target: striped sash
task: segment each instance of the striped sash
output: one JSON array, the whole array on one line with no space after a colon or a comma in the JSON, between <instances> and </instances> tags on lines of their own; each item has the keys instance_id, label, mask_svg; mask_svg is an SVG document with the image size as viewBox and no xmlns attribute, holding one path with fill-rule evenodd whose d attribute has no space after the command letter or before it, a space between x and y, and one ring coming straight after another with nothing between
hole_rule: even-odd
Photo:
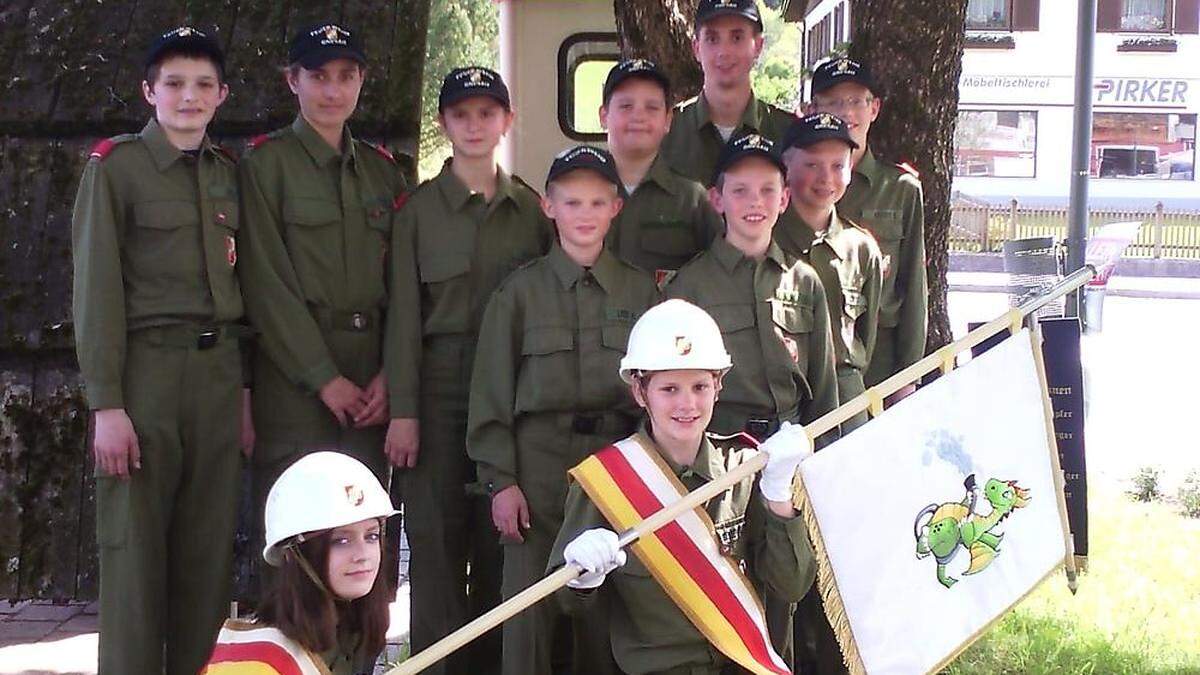
<instances>
[{"instance_id":1,"label":"striped sash","mask_svg":"<svg viewBox=\"0 0 1200 675\"><path fill-rule=\"evenodd\" d=\"M310 653L276 628L246 621L228 620L220 631L215 648L206 667L200 671L200 675L329 675L329 669Z\"/></svg>"},{"instance_id":2,"label":"striped sash","mask_svg":"<svg viewBox=\"0 0 1200 675\"><path fill-rule=\"evenodd\" d=\"M782 675L791 671L771 645L762 606L737 561L721 555L713 523L703 508L697 508L631 545L634 552L683 613L713 645L734 662L759 675ZM681 498L688 492L657 453L644 447L636 435L595 453L570 471L615 530L621 532Z\"/></svg>"}]
</instances>

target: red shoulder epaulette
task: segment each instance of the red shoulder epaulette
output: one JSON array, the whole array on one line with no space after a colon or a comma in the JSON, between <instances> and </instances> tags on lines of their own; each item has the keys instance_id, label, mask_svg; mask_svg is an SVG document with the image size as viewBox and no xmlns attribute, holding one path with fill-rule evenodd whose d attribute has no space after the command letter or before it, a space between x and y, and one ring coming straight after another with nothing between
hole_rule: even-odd
<instances>
[{"instance_id":1,"label":"red shoulder epaulette","mask_svg":"<svg viewBox=\"0 0 1200 675\"><path fill-rule=\"evenodd\" d=\"M396 162L395 158L392 152L382 145L366 142L367 145L372 148L391 163L395 164Z\"/></svg>"},{"instance_id":2,"label":"red shoulder epaulette","mask_svg":"<svg viewBox=\"0 0 1200 675\"><path fill-rule=\"evenodd\" d=\"M897 164L896 163L897 168L906 173L910 174L914 177L920 179L920 174L918 170L908 162L902 162Z\"/></svg>"},{"instance_id":3,"label":"red shoulder epaulette","mask_svg":"<svg viewBox=\"0 0 1200 675\"><path fill-rule=\"evenodd\" d=\"M248 148L252 149L256 149L270 138L270 134L260 134L250 139L247 143Z\"/></svg>"},{"instance_id":4,"label":"red shoulder epaulette","mask_svg":"<svg viewBox=\"0 0 1200 675\"><path fill-rule=\"evenodd\" d=\"M116 147L117 142L110 138L108 139L104 139L95 144L91 150L89 156L90 158L103 159Z\"/></svg>"},{"instance_id":5,"label":"red shoulder epaulette","mask_svg":"<svg viewBox=\"0 0 1200 675\"><path fill-rule=\"evenodd\" d=\"M238 159L236 155L229 149L217 144L212 144L213 149L225 157L233 163L237 163Z\"/></svg>"},{"instance_id":6,"label":"red shoulder epaulette","mask_svg":"<svg viewBox=\"0 0 1200 675\"><path fill-rule=\"evenodd\" d=\"M409 192L402 192L394 197L392 204L392 210L397 211L401 210L409 198Z\"/></svg>"}]
</instances>

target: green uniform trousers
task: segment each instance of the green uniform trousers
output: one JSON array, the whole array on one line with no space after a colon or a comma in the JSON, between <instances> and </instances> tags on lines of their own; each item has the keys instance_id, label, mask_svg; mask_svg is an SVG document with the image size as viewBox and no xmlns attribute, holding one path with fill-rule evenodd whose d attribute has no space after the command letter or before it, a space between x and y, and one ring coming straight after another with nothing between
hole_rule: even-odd
<instances>
[{"instance_id":1,"label":"green uniform trousers","mask_svg":"<svg viewBox=\"0 0 1200 675\"><path fill-rule=\"evenodd\" d=\"M863 378L866 386L873 386L901 370L895 362L896 356L896 328L879 326L870 365Z\"/></svg>"},{"instance_id":2,"label":"green uniform trousers","mask_svg":"<svg viewBox=\"0 0 1200 675\"><path fill-rule=\"evenodd\" d=\"M96 499L100 573L99 673L103 675L155 674L194 675L207 661L228 608L232 571L232 553L240 479L241 364L237 339L222 339L209 349L196 349L196 331L177 327L144 329L128 335L123 382L125 408L137 433L142 465L127 479L97 476ZM176 338L189 334L191 346Z\"/></svg>"},{"instance_id":3,"label":"green uniform trousers","mask_svg":"<svg viewBox=\"0 0 1200 675\"><path fill-rule=\"evenodd\" d=\"M794 672L805 675L843 675L847 673L840 648L833 630L828 621L818 589L815 585L796 607L796 614L794 634L795 656Z\"/></svg>"},{"instance_id":4,"label":"green uniform trousers","mask_svg":"<svg viewBox=\"0 0 1200 675\"><path fill-rule=\"evenodd\" d=\"M466 452L467 407L470 375L474 356L474 340L465 336L444 336L427 339L422 359L418 462L414 468L404 470L405 528L410 548L409 568L411 613L410 632L414 654L500 603L502 554L497 533L491 521L490 499L477 488L474 466ZM475 675L500 672L500 630L493 630L425 671L429 673L468 673Z\"/></svg>"},{"instance_id":5,"label":"green uniform trousers","mask_svg":"<svg viewBox=\"0 0 1200 675\"><path fill-rule=\"evenodd\" d=\"M837 370L838 400L840 405L844 404L865 392L865 387L862 372L854 368L838 365ZM868 421L868 413L864 411L842 423L840 432L844 435L864 424Z\"/></svg>"},{"instance_id":6,"label":"green uniform trousers","mask_svg":"<svg viewBox=\"0 0 1200 675\"><path fill-rule=\"evenodd\" d=\"M293 383L260 348L254 364L254 388L252 402L257 438L252 460L255 544L251 550L261 550L264 543L263 516L269 490L285 469L302 457L316 451L331 450L341 452L360 461L372 471L386 490L389 484L390 469L384 450L385 424L360 429L352 427L343 428L318 396ZM380 336L378 331L359 332L329 329L323 333L340 373L362 388L379 372ZM256 557L260 592L272 582L271 568Z\"/></svg>"},{"instance_id":7,"label":"green uniform trousers","mask_svg":"<svg viewBox=\"0 0 1200 675\"><path fill-rule=\"evenodd\" d=\"M588 429L581 433L575 427L576 414L547 412L524 415L517 420L518 484L529 505L531 528L523 532L524 543L506 542L504 546L503 595L507 600L544 577L559 530L562 526L568 486L568 471L595 451L629 435L636 427L636 421L618 412L587 416ZM568 617L553 597L548 597L505 623L503 629L504 657L504 675L549 675L553 672L570 672L576 675L608 675L618 672L609 639L609 616L601 604L578 616ZM559 661L571 660L569 667L561 667Z\"/></svg>"}]
</instances>

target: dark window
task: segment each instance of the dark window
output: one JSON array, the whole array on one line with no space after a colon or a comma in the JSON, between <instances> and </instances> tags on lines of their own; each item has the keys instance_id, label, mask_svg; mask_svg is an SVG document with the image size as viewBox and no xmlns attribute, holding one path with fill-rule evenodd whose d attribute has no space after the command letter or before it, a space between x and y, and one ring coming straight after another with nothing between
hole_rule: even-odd
<instances>
[{"instance_id":1,"label":"dark window","mask_svg":"<svg viewBox=\"0 0 1200 675\"><path fill-rule=\"evenodd\" d=\"M961 177L1005 177L1034 178L1036 174L1037 115L1035 111L959 110L955 135L955 158L954 175Z\"/></svg>"},{"instance_id":2,"label":"dark window","mask_svg":"<svg viewBox=\"0 0 1200 675\"><path fill-rule=\"evenodd\" d=\"M616 33L580 33L568 37L560 47L558 57L558 117L560 128L566 136L574 140L595 142L605 140L605 135L600 125L598 110L602 100L603 83L609 71L620 59Z\"/></svg>"},{"instance_id":3,"label":"dark window","mask_svg":"<svg viewBox=\"0 0 1200 675\"><path fill-rule=\"evenodd\" d=\"M1196 126L1197 115L1192 114L1149 113L1095 113L1093 122L1091 168L1091 176L1096 178L1193 180L1194 174Z\"/></svg>"}]
</instances>

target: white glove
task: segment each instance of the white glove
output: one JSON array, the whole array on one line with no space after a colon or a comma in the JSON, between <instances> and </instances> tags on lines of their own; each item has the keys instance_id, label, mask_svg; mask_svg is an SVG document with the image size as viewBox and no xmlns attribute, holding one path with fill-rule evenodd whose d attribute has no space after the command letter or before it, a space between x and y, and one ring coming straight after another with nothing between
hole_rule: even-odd
<instances>
[{"instance_id":1,"label":"white glove","mask_svg":"<svg viewBox=\"0 0 1200 675\"><path fill-rule=\"evenodd\" d=\"M813 444L803 426L784 421L779 430L760 444L759 448L768 454L767 466L762 470L759 482L761 494L769 501L788 502L792 500L792 486L799 463L813 454Z\"/></svg>"},{"instance_id":2,"label":"white glove","mask_svg":"<svg viewBox=\"0 0 1200 675\"><path fill-rule=\"evenodd\" d=\"M565 562L582 568L583 572L576 578L566 583L569 587L577 589L592 589L601 585L608 573L626 563L626 553L619 547L617 535L612 531L601 527L583 532L565 546L564 553Z\"/></svg>"}]
</instances>

